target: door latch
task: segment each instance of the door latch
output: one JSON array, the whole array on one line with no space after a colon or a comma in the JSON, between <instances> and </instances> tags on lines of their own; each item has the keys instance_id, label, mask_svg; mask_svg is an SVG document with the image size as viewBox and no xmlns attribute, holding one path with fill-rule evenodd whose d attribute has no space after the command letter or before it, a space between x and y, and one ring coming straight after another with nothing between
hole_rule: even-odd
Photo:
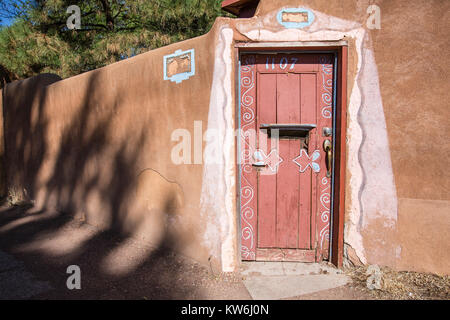
<instances>
[{"instance_id":1,"label":"door latch","mask_svg":"<svg viewBox=\"0 0 450 320\"><path fill-rule=\"evenodd\" d=\"M326 153L326 160L327 172L327 176L328 178L331 177L332 163L332 145L331 141L327 139L326 141L325 139L323 146L324 150Z\"/></svg>"},{"instance_id":2,"label":"door latch","mask_svg":"<svg viewBox=\"0 0 450 320\"><path fill-rule=\"evenodd\" d=\"M328 127L324 127L323 130L323 136L328 137L332 136L332 128Z\"/></svg>"},{"instance_id":3,"label":"door latch","mask_svg":"<svg viewBox=\"0 0 450 320\"><path fill-rule=\"evenodd\" d=\"M252 163L252 166L255 167L259 168L266 167L263 154L262 155L261 151L255 151L253 155L253 157L255 161L256 162Z\"/></svg>"}]
</instances>

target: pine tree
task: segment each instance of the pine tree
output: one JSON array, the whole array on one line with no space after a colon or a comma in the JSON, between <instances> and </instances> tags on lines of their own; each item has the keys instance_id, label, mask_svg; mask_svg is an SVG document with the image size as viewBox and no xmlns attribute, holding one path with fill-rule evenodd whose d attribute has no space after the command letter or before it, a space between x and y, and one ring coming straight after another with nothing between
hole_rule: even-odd
<instances>
[{"instance_id":1,"label":"pine tree","mask_svg":"<svg viewBox=\"0 0 450 320\"><path fill-rule=\"evenodd\" d=\"M10 0L0 0L0 8L6 8L8 12L4 11L3 18L14 17L15 21L10 27L0 27L0 64L17 78L24 78L43 72L55 73L64 78L101 67L119 60L179 41L205 34L211 27L216 17L221 16L220 0L86 0L82 1L66 0L55 0L15 1L16 6L11 7ZM66 11L69 6L75 4L79 6L81 13L81 30L71 30L67 29L67 20L70 15Z\"/></svg>"}]
</instances>

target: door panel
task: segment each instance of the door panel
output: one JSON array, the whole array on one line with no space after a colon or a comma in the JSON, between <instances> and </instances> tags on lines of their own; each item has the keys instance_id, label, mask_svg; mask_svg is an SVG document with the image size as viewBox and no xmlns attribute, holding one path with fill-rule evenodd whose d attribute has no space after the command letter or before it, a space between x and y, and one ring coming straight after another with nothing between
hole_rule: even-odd
<instances>
[{"instance_id":1,"label":"door panel","mask_svg":"<svg viewBox=\"0 0 450 320\"><path fill-rule=\"evenodd\" d=\"M322 134L324 127L332 127L332 97L333 69L331 55L317 54L263 54L259 55L241 55L241 131L240 136L241 226L242 260L279 261L302 261L307 262L320 261L328 258L331 177L327 175L327 153L323 148L323 141L332 139ZM260 129L262 125L291 125L312 124L317 126L304 135L292 129L289 134L278 137L274 130Z\"/></svg>"},{"instance_id":2,"label":"door panel","mask_svg":"<svg viewBox=\"0 0 450 320\"><path fill-rule=\"evenodd\" d=\"M272 214L276 211L277 194L273 191L273 187L276 183L277 176L272 174L260 174L258 178L258 208L261 208L258 212L258 230L261 230L258 234L258 247L263 248L276 248L276 214ZM257 110L257 129L261 124L268 123L276 123L276 109L271 106L276 106L277 74L259 74L258 80L259 82L258 99L260 107ZM272 146L269 140L267 132L260 130L259 143L260 149L264 149L263 144Z\"/></svg>"},{"instance_id":3,"label":"door panel","mask_svg":"<svg viewBox=\"0 0 450 320\"><path fill-rule=\"evenodd\" d=\"M312 201L311 197L314 184L312 170L308 170L299 175L299 187L301 191L299 202L299 232L298 236L299 240L299 248L312 249L311 244L311 225ZM316 74L301 74L300 83L300 99L301 103L300 107L301 115L301 123L315 123L316 115ZM311 154L311 150L314 150L315 134L311 133L307 148L308 154Z\"/></svg>"},{"instance_id":4,"label":"door panel","mask_svg":"<svg viewBox=\"0 0 450 320\"><path fill-rule=\"evenodd\" d=\"M300 140L296 139L280 139L279 144L281 158L286 159L279 167L276 182L276 186L272 186L277 195L277 205L276 212L277 220L276 224L277 236L277 248L297 248L298 241L297 237L298 231L299 191L299 180L295 163L289 160L295 157L300 147ZM277 74L277 104L271 107L277 109L277 124L290 123L300 123L300 97L299 93L300 87L299 74L288 73L286 74Z\"/></svg>"}]
</instances>

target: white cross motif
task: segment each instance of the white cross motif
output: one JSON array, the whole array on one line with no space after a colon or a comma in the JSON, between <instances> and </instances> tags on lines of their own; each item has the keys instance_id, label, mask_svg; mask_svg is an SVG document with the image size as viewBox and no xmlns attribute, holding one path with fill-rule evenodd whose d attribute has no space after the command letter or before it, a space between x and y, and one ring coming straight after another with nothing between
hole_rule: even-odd
<instances>
[{"instance_id":1,"label":"white cross motif","mask_svg":"<svg viewBox=\"0 0 450 320\"><path fill-rule=\"evenodd\" d=\"M302 174L303 173L309 168L307 167L311 167L314 172L316 173L320 172L320 167L319 163L315 162L320 158L320 151L318 150L314 151L311 157L310 157L304 149L301 149L300 154L299 156L292 160L295 163L299 166L299 170Z\"/></svg>"},{"instance_id":2,"label":"white cross motif","mask_svg":"<svg viewBox=\"0 0 450 320\"><path fill-rule=\"evenodd\" d=\"M257 150L256 150L253 157L255 161L262 162L266 165L267 165L271 172L276 174L279 166L283 161L284 160L280 157L277 149L272 149L270 153L267 156L264 151L260 149L259 149Z\"/></svg>"}]
</instances>

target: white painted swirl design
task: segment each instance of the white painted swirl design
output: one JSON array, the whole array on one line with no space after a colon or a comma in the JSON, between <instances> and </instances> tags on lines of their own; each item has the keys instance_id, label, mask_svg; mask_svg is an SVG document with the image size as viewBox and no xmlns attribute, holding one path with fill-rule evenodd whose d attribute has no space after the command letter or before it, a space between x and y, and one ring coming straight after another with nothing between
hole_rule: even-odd
<instances>
[{"instance_id":1,"label":"white painted swirl design","mask_svg":"<svg viewBox=\"0 0 450 320\"><path fill-rule=\"evenodd\" d=\"M247 126L251 125L255 118L255 112L251 107L255 100L253 96L248 93L255 87L255 66L254 64L255 60L255 56L250 56L246 57L244 61L246 65L241 67L241 90L244 89L241 99L241 106L245 109L243 114L241 118L243 122L241 127L243 132Z\"/></svg>"},{"instance_id":2,"label":"white painted swirl design","mask_svg":"<svg viewBox=\"0 0 450 320\"><path fill-rule=\"evenodd\" d=\"M325 224L321 230L319 236L320 234L320 243L321 249L327 249L323 247L324 245L324 241L329 239L329 230L330 212L330 208L331 198L330 191L331 187L329 183L328 178L324 177L321 182L323 188L320 195L320 215L321 221Z\"/></svg>"},{"instance_id":3,"label":"white painted swirl design","mask_svg":"<svg viewBox=\"0 0 450 320\"><path fill-rule=\"evenodd\" d=\"M244 260L253 260L256 258L255 253L256 247L255 240L255 231L250 220L255 217L255 212L252 206L252 201L255 197L255 191L254 187L244 175L252 173L251 161L253 146L252 132L255 119L255 98L252 94L252 91L255 87L255 56L246 56L244 59L244 64L241 68L241 114L241 128L240 132L241 150L241 161L240 165L241 169L241 187L240 191L241 213L241 255Z\"/></svg>"},{"instance_id":4,"label":"white painted swirl design","mask_svg":"<svg viewBox=\"0 0 450 320\"><path fill-rule=\"evenodd\" d=\"M328 119L332 117L332 99L333 81L332 77L333 71L333 64L331 64L331 58L327 56L321 56L319 59L322 69L322 85L324 92L321 96L323 105L321 111L323 117Z\"/></svg>"}]
</instances>

